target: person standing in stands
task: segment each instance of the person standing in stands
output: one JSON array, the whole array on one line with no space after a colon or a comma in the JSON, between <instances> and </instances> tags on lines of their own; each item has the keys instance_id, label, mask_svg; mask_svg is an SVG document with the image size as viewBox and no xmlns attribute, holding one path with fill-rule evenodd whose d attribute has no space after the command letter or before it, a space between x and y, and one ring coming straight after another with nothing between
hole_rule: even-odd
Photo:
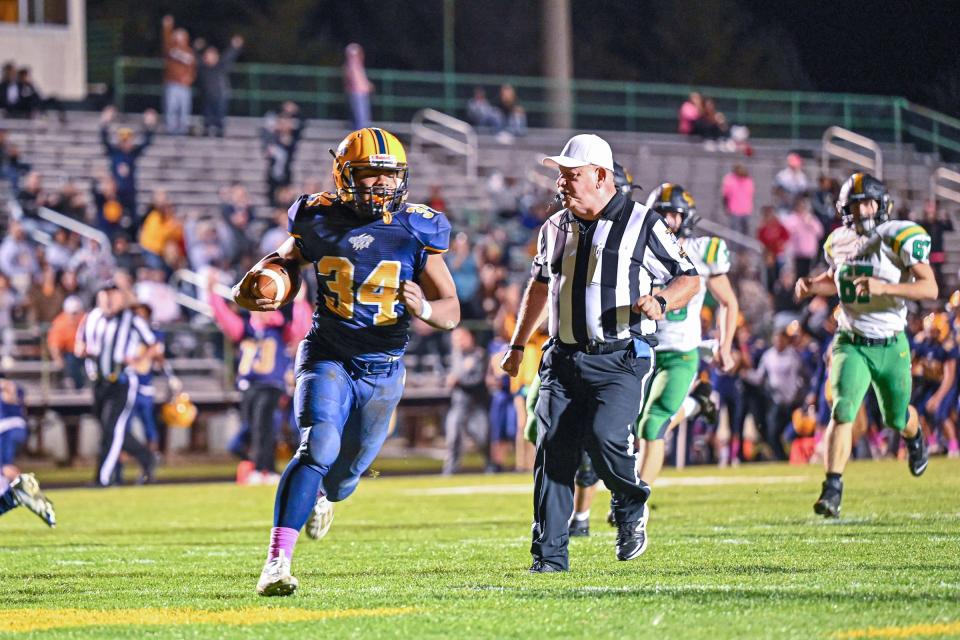
<instances>
[{"instance_id":1,"label":"person standing in stands","mask_svg":"<svg viewBox=\"0 0 960 640\"><path fill-rule=\"evenodd\" d=\"M109 106L102 111L100 122L100 139L110 166L111 174L116 185L116 198L127 212L133 217L134 222L132 232L135 233L138 226L136 171L136 164L139 157L152 142L157 122L157 113L152 109L146 110L143 115L143 128L140 141L135 143L133 130L126 127L119 128L117 132L117 144L110 142L109 126L116 116L116 108Z\"/></svg>"},{"instance_id":2,"label":"person standing in stands","mask_svg":"<svg viewBox=\"0 0 960 640\"><path fill-rule=\"evenodd\" d=\"M189 42L189 34L185 28L174 28L174 17L166 14L162 20L164 71L164 109L167 133L173 135L186 135L189 130L189 120L192 109L192 86L196 78L196 56Z\"/></svg>"}]
</instances>

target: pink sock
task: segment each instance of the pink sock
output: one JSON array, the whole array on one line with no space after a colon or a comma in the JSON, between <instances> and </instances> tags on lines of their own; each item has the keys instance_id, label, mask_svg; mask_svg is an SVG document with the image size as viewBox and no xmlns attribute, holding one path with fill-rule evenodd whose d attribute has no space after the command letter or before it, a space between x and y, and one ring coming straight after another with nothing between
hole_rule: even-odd
<instances>
[{"instance_id":1,"label":"pink sock","mask_svg":"<svg viewBox=\"0 0 960 640\"><path fill-rule=\"evenodd\" d=\"M936 435L931 434L927 439L928 445L929 446L935 446L938 444L938 440Z\"/></svg>"},{"instance_id":2,"label":"pink sock","mask_svg":"<svg viewBox=\"0 0 960 640\"><path fill-rule=\"evenodd\" d=\"M956 439L951 439L948 443L948 452L960 452L960 442Z\"/></svg>"},{"instance_id":3,"label":"pink sock","mask_svg":"<svg viewBox=\"0 0 960 640\"><path fill-rule=\"evenodd\" d=\"M271 538L268 553L268 560L272 560L279 556L282 550L289 561L292 557L294 548L300 532L291 528L281 527L273 527L271 530Z\"/></svg>"}]
</instances>

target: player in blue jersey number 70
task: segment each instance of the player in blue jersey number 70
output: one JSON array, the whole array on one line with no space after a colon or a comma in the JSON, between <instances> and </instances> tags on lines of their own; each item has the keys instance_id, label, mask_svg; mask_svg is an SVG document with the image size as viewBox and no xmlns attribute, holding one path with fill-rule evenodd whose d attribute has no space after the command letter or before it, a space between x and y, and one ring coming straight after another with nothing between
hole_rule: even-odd
<instances>
[{"instance_id":1,"label":"player in blue jersey number 70","mask_svg":"<svg viewBox=\"0 0 960 640\"><path fill-rule=\"evenodd\" d=\"M249 310L262 311L276 308L279 304L258 294L255 275L264 261L282 259L289 272L297 272L301 265L312 264L319 286L313 325L297 351L294 405L301 433L301 445L282 476L277 492L268 558L256 590L263 596L290 595L299 585L290 572L290 559L299 533L310 517L319 498L333 503L348 498L377 455L387 435L391 416L403 393L404 369L401 359L408 340L410 319L415 315L437 329L452 330L460 320L460 308L453 279L441 255L448 249L450 226L444 215L425 206L405 203L407 192L407 162L404 148L393 134L377 128L365 128L347 135L334 154L333 171L336 192L302 196L289 208L288 225L292 237L248 272L233 290L236 302Z\"/></svg>"}]
</instances>

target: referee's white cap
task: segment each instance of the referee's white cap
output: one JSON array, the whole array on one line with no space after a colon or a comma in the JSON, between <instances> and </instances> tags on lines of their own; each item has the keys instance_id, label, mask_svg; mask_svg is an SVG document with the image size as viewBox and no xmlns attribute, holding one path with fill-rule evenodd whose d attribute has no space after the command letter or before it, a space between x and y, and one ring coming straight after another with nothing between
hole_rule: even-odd
<instances>
[{"instance_id":1,"label":"referee's white cap","mask_svg":"<svg viewBox=\"0 0 960 640\"><path fill-rule=\"evenodd\" d=\"M580 134L573 137L567 142L560 155L542 158L542 164L549 167L555 167L574 168L589 165L595 165L606 169L612 172L614 168L612 149L603 138L593 134Z\"/></svg>"}]
</instances>

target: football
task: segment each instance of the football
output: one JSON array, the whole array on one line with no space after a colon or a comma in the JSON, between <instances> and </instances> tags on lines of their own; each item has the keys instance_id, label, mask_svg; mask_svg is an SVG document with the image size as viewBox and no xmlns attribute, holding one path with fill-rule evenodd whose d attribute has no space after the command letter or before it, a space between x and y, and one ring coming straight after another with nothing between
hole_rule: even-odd
<instances>
[{"instance_id":1,"label":"football","mask_svg":"<svg viewBox=\"0 0 960 640\"><path fill-rule=\"evenodd\" d=\"M258 271L256 276L255 285L259 297L273 300L278 302L282 305L292 301L300 287L300 271L288 270L281 259L275 258L264 263Z\"/></svg>"}]
</instances>

